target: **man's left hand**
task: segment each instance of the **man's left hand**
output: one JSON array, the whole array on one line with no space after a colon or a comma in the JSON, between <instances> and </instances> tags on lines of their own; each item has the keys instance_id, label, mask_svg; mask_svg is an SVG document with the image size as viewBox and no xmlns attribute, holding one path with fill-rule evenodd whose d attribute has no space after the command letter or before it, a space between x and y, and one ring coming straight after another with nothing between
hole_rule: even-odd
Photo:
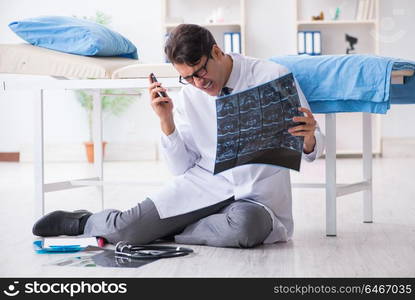
<instances>
[{"instance_id":1,"label":"man's left hand","mask_svg":"<svg viewBox=\"0 0 415 300\"><path fill-rule=\"evenodd\" d=\"M317 123L312 113L309 109L303 107L299 107L298 110L306 114L304 117L293 117L293 122L303 122L304 124L293 127L287 130L291 135L296 136L304 136L304 143L303 150L305 154L313 152L316 142L314 133L317 125Z\"/></svg>"}]
</instances>

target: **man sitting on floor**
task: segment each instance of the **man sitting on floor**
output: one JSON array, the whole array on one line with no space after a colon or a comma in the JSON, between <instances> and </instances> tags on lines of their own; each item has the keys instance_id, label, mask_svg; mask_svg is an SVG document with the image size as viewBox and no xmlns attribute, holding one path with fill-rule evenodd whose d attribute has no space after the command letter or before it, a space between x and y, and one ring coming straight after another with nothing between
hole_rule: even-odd
<instances>
[{"instance_id":1,"label":"man sitting on floor","mask_svg":"<svg viewBox=\"0 0 415 300\"><path fill-rule=\"evenodd\" d=\"M161 149L168 167L176 177L158 192L126 211L108 209L93 214L87 211L72 212L56 211L43 216L33 227L33 234L41 236L78 235L99 236L114 244L121 240L139 244L149 243L157 239L174 236L175 242L180 243L227 247L252 247L259 244L290 240L293 233L293 223L290 175L288 169L266 164L249 164L236 167L214 175L217 130L215 98L219 95L237 92L272 80L289 73L288 69L273 62L246 57L235 53L226 54L219 48L208 29L195 25L183 24L175 28L166 42L165 53L180 75L180 82L185 84L174 104L175 113L173 118L173 103L171 98L158 96L160 92L167 92L159 83L151 83L149 87L152 108L159 118L162 132ZM288 129L292 136L304 136L303 158L311 162L322 153L324 146L323 138L307 102L297 83L303 117L295 117L292 121L305 123Z\"/></svg>"}]
</instances>

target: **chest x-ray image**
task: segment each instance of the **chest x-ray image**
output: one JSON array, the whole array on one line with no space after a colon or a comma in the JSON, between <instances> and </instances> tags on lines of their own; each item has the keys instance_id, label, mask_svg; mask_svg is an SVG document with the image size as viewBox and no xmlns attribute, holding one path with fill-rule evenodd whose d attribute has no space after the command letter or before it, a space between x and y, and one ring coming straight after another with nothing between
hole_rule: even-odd
<instances>
[{"instance_id":1,"label":"chest x-ray image","mask_svg":"<svg viewBox=\"0 0 415 300\"><path fill-rule=\"evenodd\" d=\"M275 165L299 171L300 167L303 145L303 137L292 136L287 130L298 124L291 119L295 116L303 116L298 110L300 103L293 75L290 73L259 86L237 93L217 98L216 102L217 118L217 147L214 174L221 172L240 165L258 163Z\"/></svg>"}]
</instances>

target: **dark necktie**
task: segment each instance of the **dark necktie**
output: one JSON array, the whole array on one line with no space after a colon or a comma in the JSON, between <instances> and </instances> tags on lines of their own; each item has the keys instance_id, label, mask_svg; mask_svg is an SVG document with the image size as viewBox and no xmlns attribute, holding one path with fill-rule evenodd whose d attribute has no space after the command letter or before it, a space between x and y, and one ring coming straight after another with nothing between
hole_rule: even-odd
<instances>
[{"instance_id":1,"label":"dark necktie","mask_svg":"<svg viewBox=\"0 0 415 300\"><path fill-rule=\"evenodd\" d=\"M220 96L229 95L232 91L234 89L229 88L225 86L225 87L222 88Z\"/></svg>"}]
</instances>

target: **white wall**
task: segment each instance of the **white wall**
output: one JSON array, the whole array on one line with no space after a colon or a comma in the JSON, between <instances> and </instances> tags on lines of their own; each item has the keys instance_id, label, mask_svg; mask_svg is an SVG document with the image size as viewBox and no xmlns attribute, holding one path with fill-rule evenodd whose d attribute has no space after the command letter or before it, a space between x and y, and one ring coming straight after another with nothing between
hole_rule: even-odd
<instances>
[{"instance_id":1,"label":"white wall","mask_svg":"<svg viewBox=\"0 0 415 300\"><path fill-rule=\"evenodd\" d=\"M415 1L411 0L381 0L381 17L380 40L380 54L386 56L403 58L415 61L415 35L414 31L415 21ZM415 112L415 105L392 105L386 116L383 117L382 126L382 134L384 138L415 138L415 132L414 118Z\"/></svg>"},{"instance_id":2,"label":"white wall","mask_svg":"<svg viewBox=\"0 0 415 300\"><path fill-rule=\"evenodd\" d=\"M261 0L257 1L251 0L247 0L246 9L246 34L247 40L246 51L247 55L265 59L277 55L296 54L296 39L295 12L295 1L279 0Z\"/></svg>"}]
</instances>

